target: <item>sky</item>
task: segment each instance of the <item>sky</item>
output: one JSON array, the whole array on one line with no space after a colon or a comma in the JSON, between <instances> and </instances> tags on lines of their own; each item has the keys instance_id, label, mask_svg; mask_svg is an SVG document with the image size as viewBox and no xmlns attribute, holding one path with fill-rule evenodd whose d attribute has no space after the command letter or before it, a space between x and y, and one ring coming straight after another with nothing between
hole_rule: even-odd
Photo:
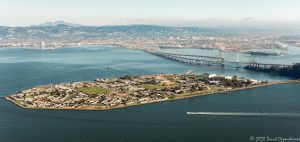
<instances>
[{"instance_id":1,"label":"sky","mask_svg":"<svg viewBox=\"0 0 300 142\"><path fill-rule=\"evenodd\" d=\"M244 26L288 27L300 25L300 0L0 0L0 25L5 26L27 26L34 25L50 21L56 21L61 20L78 24L95 26L110 25L143 24L163 25L174 26L197 26L201 27Z\"/></svg>"}]
</instances>

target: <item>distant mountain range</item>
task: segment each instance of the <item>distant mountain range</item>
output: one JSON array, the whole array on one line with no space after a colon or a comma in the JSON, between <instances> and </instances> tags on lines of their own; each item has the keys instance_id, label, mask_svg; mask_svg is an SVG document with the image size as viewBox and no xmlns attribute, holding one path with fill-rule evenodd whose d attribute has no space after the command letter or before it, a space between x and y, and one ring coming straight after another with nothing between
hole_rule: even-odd
<instances>
[{"instance_id":1,"label":"distant mountain range","mask_svg":"<svg viewBox=\"0 0 300 142\"><path fill-rule=\"evenodd\" d=\"M47 22L37 25L33 25L36 26L50 26L65 25L74 27L78 27L83 26L83 25L71 23L63 21L55 21L53 22Z\"/></svg>"},{"instance_id":2,"label":"distant mountain range","mask_svg":"<svg viewBox=\"0 0 300 142\"><path fill-rule=\"evenodd\" d=\"M72 38L78 38L82 39L93 38L110 38L129 37L133 38L140 37L155 38L159 37L182 36L196 35L205 34L232 34L241 33L260 32L271 33L276 31L272 30L264 29L266 30L258 29L238 29L240 28L232 29L219 29L196 27L169 27L165 26L143 25L131 25L109 26L87 26L65 22L66 21L56 21L54 22L48 22L33 26L23 27L10 27L0 26L0 38L6 38L27 39L31 38L38 39L49 39ZM286 32L282 30L277 32L281 33Z\"/></svg>"},{"instance_id":3,"label":"distant mountain range","mask_svg":"<svg viewBox=\"0 0 300 142\"><path fill-rule=\"evenodd\" d=\"M48 38L46 39L55 38L99 38L122 37L128 36L133 37L151 37L168 36L189 35L219 32L215 29L195 27L167 27L163 26L143 25L133 25L111 26L98 26L100 27L92 26L86 26L64 22L65 21L57 21L55 22L49 22L38 25L26 27L8 27L0 26L0 38Z\"/></svg>"}]
</instances>

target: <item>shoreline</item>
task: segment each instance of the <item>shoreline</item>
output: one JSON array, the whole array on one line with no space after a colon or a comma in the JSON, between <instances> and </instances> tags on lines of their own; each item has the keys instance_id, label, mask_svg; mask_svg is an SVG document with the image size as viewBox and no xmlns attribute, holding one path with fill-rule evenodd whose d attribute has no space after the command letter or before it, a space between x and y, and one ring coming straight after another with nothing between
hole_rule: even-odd
<instances>
[{"instance_id":1,"label":"shoreline","mask_svg":"<svg viewBox=\"0 0 300 142\"><path fill-rule=\"evenodd\" d=\"M255 89L256 88L264 87L281 84L287 84L300 83L300 80L288 80L286 81L276 81L268 83L269 84L251 86L238 88L227 90L218 91L212 92L208 92L199 94L196 92L192 93L191 95L183 96L179 96L172 99L163 100L150 102L146 103L137 104L120 106L113 107L107 108L98 108L100 109L92 108L40 108L26 107L13 100L9 97L11 95L5 96L1 96L1 98L6 98L4 99L24 109L35 110L67 110L86 111L103 111L117 109L130 107L134 106L145 105L163 102L178 100L191 98L218 94L223 93L233 92L241 90Z\"/></svg>"}]
</instances>

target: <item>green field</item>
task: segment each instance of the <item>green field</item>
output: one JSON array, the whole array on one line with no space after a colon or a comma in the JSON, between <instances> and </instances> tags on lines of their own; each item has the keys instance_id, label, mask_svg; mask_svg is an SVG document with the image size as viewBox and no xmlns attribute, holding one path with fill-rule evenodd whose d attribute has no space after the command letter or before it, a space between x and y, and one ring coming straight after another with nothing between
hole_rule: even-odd
<instances>
[{"instance_id":1,"label":"green field","mask_svg":"<svg viewBox=\"0 0 300 142\"><path fill-rule=\"evenodd\" d=\"M79 88L78 90L84 93L89 95L96 94L106 94L110 92L110 90L103 88L99 88L101 87L97 88L99 87L81 87L83 88Z\"/></svg>"},{"instance_id":2,"label":"green field","mask_svg":"<svg viewBox=\"0 0 300 142\"><path fill-rule=\"evenodd\" d=\"M150 90L157 89L155 90L160 90L166 88L171 88L176 86L176 84L170 85L154 84L156 85L150 84L144 84L140 86L140 87Z\"/></svg>"}]
</instances>

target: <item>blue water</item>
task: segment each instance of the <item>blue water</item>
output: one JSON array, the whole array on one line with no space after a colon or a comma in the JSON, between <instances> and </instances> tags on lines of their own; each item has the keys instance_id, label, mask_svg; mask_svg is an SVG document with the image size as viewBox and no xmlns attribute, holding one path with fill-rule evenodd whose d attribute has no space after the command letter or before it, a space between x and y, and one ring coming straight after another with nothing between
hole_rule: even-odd
<instances>
[{"instance_id":1,"label":"blue water","mask_svg":"<svg viewBox=\"0 0 300 142\"><path fill-rule=\"evenodd\" d=\"M300 118L296 117L252 116L201 116L197 115L189 116L186 112L252 112L279 113L300 113L300 84L285 84L227 93L159 103L105 111L77 111L55 110L28 110L20 108L2 98L0 100L0 142L33 142L37 141L50 142L77 142L120 141L140 142L147 141L172 141L176 142L187 141L248 141L250 136L289 136L300 137ZM196 66L186 65L144 53L143 51L131 50L110 46L93 46L84 48L65 48L54 50L48 50L4 49L0 49L0 96L8 95L23 89L39 85L75 81L91 80L97 78L117 77L125 75L131 75L157 73L183 73L187 70L192 70L196 73L216 73L230 75L236 74L242 77L248 77L260 80L268 79L277 80L286 80L287 78L260 73L251 72L228 67L222 68L218 67ZM106 66L110 66L114 69L106 70Z\"/></svg>"}]
</instances>

